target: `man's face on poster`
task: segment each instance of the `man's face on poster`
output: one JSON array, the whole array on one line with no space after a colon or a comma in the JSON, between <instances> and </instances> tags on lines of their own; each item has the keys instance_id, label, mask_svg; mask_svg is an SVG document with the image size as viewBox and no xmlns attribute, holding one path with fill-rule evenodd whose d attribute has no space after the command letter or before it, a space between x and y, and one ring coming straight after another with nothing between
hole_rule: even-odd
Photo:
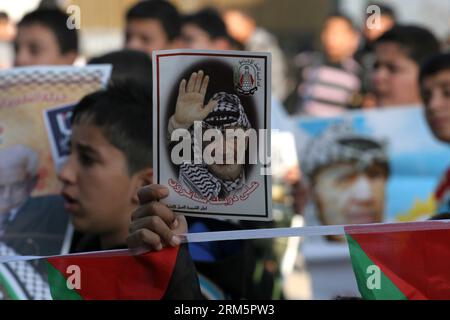
<instances>
[{"instance_id":1,"label":"man's face on poster","mask_svg":"<svg viewBox=\"0 0 450 320\"><path fill-rule=\"evenodd\" d=\"M359 169L356 162L343 162L330 165L321 169L315 174L313 189L314 195L319 217L322 223L326 225L359 224L381 222L383 218L384 205L385 201L385 188L387 180L387 171L386 166L378 163L374 163L363 169Z\"/></svg>"},{"instance_id":2,"label":"man's face on poster","mask_svg":"<svg viewBox=\"0 0 450 320\"><path fill-rule=\"evenodd\" d=\"M227 137L226 133L221 133L223 138L219 141L208 142L204 144L204 151L206 146L207 146L216 150L222 150L222 153L217 154L213 153L213 157L222 159L222 164L216 163L208 165L208 170L218 178L224 180L235 180L240 176L243 169L243 165L244 161L243 156L245 157L245 151L238 154L238 149L242 149L247 150L248 145L248 141L246 137L241 140L235 137ZM245 132L244 128L237 126L227 128L228 130L232 130L238 134L240 131ZM232 163L227 164L227 156L232 159Z\"/></svg>"},{"instance_id":3,"label":"man's face on poster","mask_svg":"<svg viewBox=\"0 0 450 320\"><path fill-rule=\"evenodd\" d=\"M25 165L18 163L20 164L13 164L8 167L0 168L0 214L5 214L24 203L30 195L32 183L33 180L28 173Z\"/></svg>"}]
</instances>

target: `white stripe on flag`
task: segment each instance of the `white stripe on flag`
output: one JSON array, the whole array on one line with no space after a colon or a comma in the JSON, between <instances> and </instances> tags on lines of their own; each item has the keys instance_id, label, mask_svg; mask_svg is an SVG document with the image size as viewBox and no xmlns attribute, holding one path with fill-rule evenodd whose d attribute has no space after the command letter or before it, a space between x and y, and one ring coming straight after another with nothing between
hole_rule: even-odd
<instances>
[{"instance_id":1,"label":"white stripe on flag","mask_svg":"<svg viewBox=\"0 0 450 320\"><path fill-rule=\"evenodd\" d=\"M398 232L436 230L450 229L450 220L435 220L433 221L425 221L401 223L377 223L361 225L344 225L322 226L315 226L259 229L223 231L192 233L178 235L187 243L232 240L263 239L271 238L290 237L323 236L353 234L381 233ZM122 249L118 250L99 251L64 255L65 256L81 255L106 256L115 256L146 253L146 250L137 250ZM62 256L0 256L0 263L58 257Z\"/></svg>"}]
</instances>

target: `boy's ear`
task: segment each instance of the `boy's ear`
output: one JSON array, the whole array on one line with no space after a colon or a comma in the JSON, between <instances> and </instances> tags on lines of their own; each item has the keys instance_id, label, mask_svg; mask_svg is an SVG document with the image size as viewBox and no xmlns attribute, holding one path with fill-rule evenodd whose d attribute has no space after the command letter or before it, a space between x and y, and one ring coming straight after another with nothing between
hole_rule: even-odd
<instances>
[{"instance_id":1,"label":"boy's ear","mask_svg":"<svg viewBox=\"0 0 450 320\"><path fill-rule=\"evenodd\" d=\"M230 50L231 48L231 46L228 40L222 37L219 38L213 41L215 41L215 47L219 50Z\"/></svg>"},{"instance_id":2,"label":"boy's ear","mask_svg":"<svg viewBox=\"0 0 450 320\"><path fill-rule=\"evenodd\" d=\"M68 65L73 65L75 62L78 56L76 52L75 51L71 51L66 53L65 53L62 58L63 60L63 64Z\"/></svg>"},{"instance_id":3,"label":"boy's ear","mask_svg":"<svg viewBox=\"0 0 450 320\"><path fill-rule=\"evenodd\" d=\"M142 178L143 184L142 186L148 185L153 183L153 168L150 167L143 170L142 174Z\"/></svg>"},{"instance_id":4,"label":"boy's ear","mask_svg":"<svg viewBox=\"0 0 450 320\"><path fill-rule=\"evenodd\" d=\"M153 168L149 167L142 170L137 173L138 184L138 188L151 184L152 184L153 180Z\"/></svg>"},{"instance_id":5,"label":"boy's ear","mask_svg":"<svg viewBox=\"0 0 450 320\"><path fill-rule=\"evenodd\" d=\"M137 194L139 189L144 186L151 184L152 184L153 180L153 169L150 167L142 170L137 173L136 174L136 178L135 191L133 194L133 201L135 204L139 204L139 200Z\"/></svg>"}]
</instances>

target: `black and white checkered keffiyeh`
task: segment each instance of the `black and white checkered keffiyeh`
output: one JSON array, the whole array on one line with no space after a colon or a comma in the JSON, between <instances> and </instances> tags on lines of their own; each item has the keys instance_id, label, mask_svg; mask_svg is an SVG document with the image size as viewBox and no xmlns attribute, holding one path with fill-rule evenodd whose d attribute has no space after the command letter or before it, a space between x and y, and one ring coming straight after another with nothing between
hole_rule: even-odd
<instances>
[{"instance_id":1,"label":"black and white checkered keffiyeh","mask_svg":"<svg viewBox=\"0 0 450 320\"><path fill-rule=\"evenodd\" d=\"M236 180L223 180L218 178L208 170L207 166L204 162L201 164L195 164L186 162L180 165L180 180L187 185L190 189L206 199L211 199L217 197L224 196L242 188L245 178L243 172ZM244 130L250 129L251 125L245 112L240 100L236 95L223 92L219 92L213 96L213 100L218 101L215 107L202 122L202 129L218 129L223 133L228 128L241 128ZM194 143L194 151L202 155L202 145L199 143ZM195 138L193 130L191 130L191 135L193 142Z\"/></svg>"},{"instance_id":2,"label":"black and white checkered keffiyeh","mask_svg":"<svg viewBox=\"0 0 450 320\"><path fill-rule=\"evenodd\" d=\"M224 92L219 92L214 95L212 99L217 101L217 105L208 115L203 121L203 129L209 129L213 128L218 129L222 131L230 127L240 127L245 130L251 128L251 126L240 100L237 95L233 94L228 94Z\"/></svg>"},{"instance_id":3,"label":"black and white checkered keffiyeh","mask_svg":"<svg viewBox=\"0 0 450 320\"><path fill-rule=\"evenodd\" d=\"M301 165L304 173L311 178L318 169L335 163L344 162L355 161L359 168L364 169L376 161L388 165L388 156L386 150L385 142L376 140L372 137L356 133L348 123L345 122L332 125L326 129L324 133L316 138L311 140L301 156ZM347 143L351 141L354 143Z\"/></svg>"},{"instance_id":4,"label":"black and white checkered keffiyeh","mask_svg":"<svg viewBox=\"0 0 450 320\"><path fill-rule=\"evenodd\" d=\"M0 300L9 299L43 300L50 300L52 299L49 286L46 280L34 267L31 261L20 260L12 262L0 264ZM14 250L1 241L0 243L0 256L18 256L19 254ZM14 292L7 294L5 288L1 288L3 286L9 287ZM14 296L8 296L12 294Z\"/></svg>"},{"instance_id":5,"label":"black and white checkered keffiyeh","mask_svg":"<svg viewBox=\"0 0 450 320\"><path fill-rule=\"evenodd\" d=\"M226 196L234 191L241 189L245 181L243 173L235 180L222 180L218 178L208 170L206 166L202 165L197 165L186 162L180 165L180 180L188 186L193 191L202 197L209 200L218 197Z\"/></svg>"}]
</instances>

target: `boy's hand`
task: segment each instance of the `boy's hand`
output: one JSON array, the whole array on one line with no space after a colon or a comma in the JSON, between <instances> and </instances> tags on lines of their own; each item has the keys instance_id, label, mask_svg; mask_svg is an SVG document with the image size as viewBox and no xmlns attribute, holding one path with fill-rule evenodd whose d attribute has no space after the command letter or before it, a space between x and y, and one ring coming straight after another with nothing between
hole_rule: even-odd
<instances>
[{"instance_id":1,"label":"boy's hand","mask_svg":"<svg viewBox=\"0 0 450 320\"><path fill-rule=\"evenodd\" d=\"M176 109L174 119L179 125L192 125L196 121L202 121L213 109L216 106L217 102L211 99L204 107L204 102L209 80L209 76L204 76L204 72L200 70L198 73L192 73L187 83L185 79L182 80L179 87L179 92L176 104Z\"/></svg>"},{"instance_id":2,"label":"boy's hand","mask_svg":"<svg viewBox=\"0 0 450 320\"><path fill-rule=\"evenodd\" d=\"M181 215L175 215L171 209L157 201L168 196L169 191L165 186L153 184L144 187L139 190L138 194L140 205L132 214L130 229L130 233L127 242L130 249L142 248L159 251L165 246L178 246L181 242L181 238L177 235L182 234L187 232L187 223L185 217Z\"/></svg>"}]
</instances>

